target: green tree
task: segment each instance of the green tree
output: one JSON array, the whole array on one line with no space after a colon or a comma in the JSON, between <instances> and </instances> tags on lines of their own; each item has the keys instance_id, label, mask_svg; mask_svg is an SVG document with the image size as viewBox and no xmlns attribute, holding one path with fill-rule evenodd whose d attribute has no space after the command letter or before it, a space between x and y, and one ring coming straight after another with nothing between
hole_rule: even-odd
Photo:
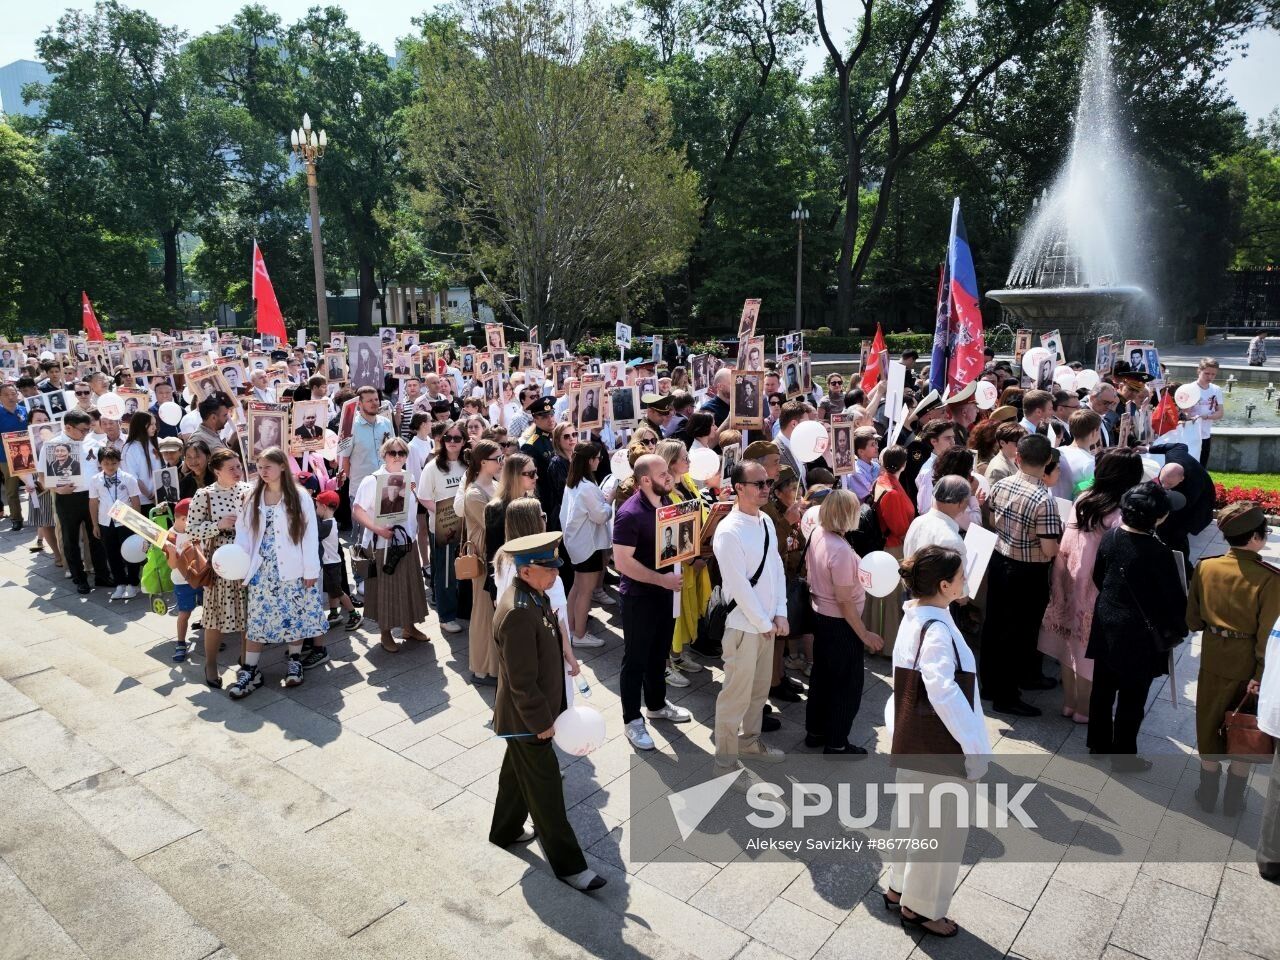
<instances>
[{"instance_id":1,"label":"green tree","mask_svg":"<svg viewBox=\"0 0 1280 960\"><path fill-rule=\"evenodd\" d=\"M105 166L121 198L119 230L149 230L163 248L163 288L170 303L176 305L179 294L179 233L191 224L197 213L209 207L225 174L226 160L222 151L226 138L218 105L202 97L180 54L184 33L163 25L147 13L126 8L114 0L99 0L92 13L70 10L37 42L38 53L51 73L51 81L30 91L42 108L41 123L44 129L77 139L86 157Z\"/></svg>"},{"instance_id":2,"label":"green tree","mask_svg":"<svg viewBox=\"0 0 1280 960\"><path fill-rule=\"evenodd\" d=\"M469 7L466 23L428 18L410 56L421 82L407 147L426 185L420 209L437 219L457 222L465 263L483 277L483 291L514 324L526 328L537 326L543 338L576 340L585 325L643 306L656 296L658 279L681 265L695 233L698 207L695 179L671 146L670 107L661 89L630 72L619 77L611 58L585 56L584 37L593 25L545 0L480 3Z\"/></svg>"},{"instance_id":3,"label":"green tree","mask_svg":"<svg viewBox=\"0 0 1280 960\"><path fill-rule=\"evenodd\" d=\"M1222 160L1219 173L1227 179L1241 213L1234 243L1233 267L1237 269L1275 268L1280 265L1280 109L1258 123L1256 129L1238 150Z\"/></svg>"}]
</instances>

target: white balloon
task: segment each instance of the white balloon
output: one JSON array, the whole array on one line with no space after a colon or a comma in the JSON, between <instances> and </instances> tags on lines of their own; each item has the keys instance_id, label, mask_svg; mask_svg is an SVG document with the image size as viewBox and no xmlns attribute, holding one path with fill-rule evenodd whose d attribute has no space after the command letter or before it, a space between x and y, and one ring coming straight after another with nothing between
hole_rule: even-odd
<instances>
[{"instance_id":1,"label":"white balloon","mask_svg":"<svg viewBox=\"0 0 1280 960\"><path fill-rule=\"evenodd\" d=\"M190 434L198 430L202 423L198 411L192 410L182 417L179 423L179 432L185 434Z\"/></svg>"},{"instance_id":2,"label":"white balloon","mask_svg":"<svg viewBox=\"0 0 1280 960\"><path fill-rule=\"evenodd\" d=\"M561 750L573 756L586 756L604 744L606 736L606 727L603 714L591 707L575 703L556 718L553 729L553 741Z\"/></svg>"},{"instance_id":3,"label":"white balloon","mask_svg":"<svg viewBox=\"0 0 1280 960\"><path fill-rule=\"evenodd\" d=\"M1197 405L1202 397L1202 391L1197 383L1192 382L1181 385L1175 392L1174 397L1176 405L1183 410L1188 410Z\"/></svg>"},{"instance_id":4,"label":"white balloon","mask_svg":"<svg viewBox=\"0 0 1280 960\"><path fill-rule=\"evenodd\" d=\"M330 429L326 428L324 432L324 447L321 452L324 459L332 461L337 457L339 450L339 439L337 434Z\"/></svg>"},{"instance_id":5,"label":"white balloon","mask_svg":"<svg viewBox=\"0 0 1280 960\"><path fill-rule=\"evenodd\" d=\"M1144 480L1149 481L1155 481L1159 475L1161 468L1161 464L1155 460L1148 457L1141 457L1144 474Z\"/></svg>"},{"instance_id":6,"label":"white balloon","mask_svg":"<svg viewBox=\"0 0 1280 960\"><path fill-rule=\"evenodd\" d=\"M887 597L898 587L900 580L898 560L885 551L875 551L862 558L860 562L860 579L867 592L875 597Z\"/></svg>"},{"instance_id":7,"label":"white balloon","mask_svg":"<svg viewBox=\"0 0 1280 960\"><path fill-rule=\"evenodd\" d=\"M620 448L612 454L610 459L612 475L616 477L619 482L627 479L631 477L633 473L628 456L628 450L625 448Z\"/></svg>"},{"instance_id":8,"label":"white balloon","mask_svg":"<svg viewBox=\"0 0 1280 960\"><path fill-rule=\"evenodd\" d=\"M1099 383L1101 378L1095 370L1089 369L1085 369L1078 373L1076 379L1076 384L1078 388L1090 390Z\"/></svg>"},{"instance_id":9,"label":"white balloon","mask_svg":"<svg viewBox=\"0 0 1280 960\"><path fill-rule=\"evenodd\" d=\"M976 385L974 394L976 405L981 409L988 410L994 408L998 398L998 392L995 385L987 381L981 381Z\"/></svg>"},{"instance_id":10,"label":"white balloon","mask_svg":"<svg viewBox=\"0 0 1280 960\"><path fill-rule=\"evenodd\" d=\"M694 480L704 482L720 472L720 456L713 450L704 447L700 447L691 451L689 455L689 473Z\"/></svg>"},{"instance_id":11,"label":"white balloon","mask_svg":"<svg viewBox=\"0 0 1280 960\"><path fill-rule=\"evenodd\" d=\"M790 438L790 446L795 457L801 464L814 460L826 452L829 442L826 425L819 421L804 421L796 426Z\"/></svg>"},{"instance_id":12,"label":"white balloon","mask_svg":"<svg viewBox=\"0 0 1280 960\"><path fill-rule=\"evenodd\" d=\"M1042 363L1053 356L1048 350L1042 347L1036 347L1024 352L1021 363L1024 374L1033 378L1038 375L1039 368Z\"/></svg>"},{"instance_id":13,"label":"white balloon","mask_svg":"<svg viewBox=\"0 0 1280 960\"><path fill-rule=\"evenodd\" d=\"M99 396L96 402L96 407L101 417L110 420L120 420L125 410L124 400L114 392Z\"/></svg>"},{"instance_id":14,"label":"white balloon","mask_svg":"<svg viewBox=\"0 0 1280 960\"><path fill-rule=\"evenodd\" d=\"M180 424L184 415L182 406L172 401L168 401L159 405L158 411L159 417L162 422L168 425L173 426Z\"/></svg>"},{"instance_id":15,"label":"white balloon","mask_svg":"<svg viewBox=\"0 0 1280 960\"><path fill-rule=\"evenodd\" d=\"M136 564L145 562L148 546L141 536L134 534L127 538L121 545L120 549L121 557L128 563Z\"/></svg>"},{"instance_id":16,"label":"white balloon","mask_svg":"<svg viewBox=\"0 0 1280 960\"><path fill-rule=\"evenodd\" d=\"M244 579L247 575L250 563L250 559L246 551L234 544L226 544L215 551L211 559L212 566L216 575L225 580L235 581Z\"/></svg>"},{"instance_id":17,"label":"white balloon","mask_svg":"<svg viewBox=\"0 0 1280 960\"><path fill-rule=\"evenodd\" d=\"M1059 388L1065 391L1072 392L1076 389L1077 383L1077 379L1074 372L1069 368L1062 368L1063 372L1055 373L1054 382Z\"/></svg>"}]
</instances>

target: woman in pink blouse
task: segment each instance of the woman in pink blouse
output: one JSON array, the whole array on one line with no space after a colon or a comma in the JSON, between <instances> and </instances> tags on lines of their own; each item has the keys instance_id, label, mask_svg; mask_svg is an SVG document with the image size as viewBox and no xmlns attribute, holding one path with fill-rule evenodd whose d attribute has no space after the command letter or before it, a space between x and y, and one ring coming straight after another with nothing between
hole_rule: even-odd
<instances>
[{"instance_id":1,"label":"woman in pink blouse","mask_svg":"<svg viewBox=\"0 0 1280 960\"><path fill-rule=\"evenodd\" d=\"M863 681L863 646L874 653L884 646L881 637L865 627L862 618L865 599L857 554L843 536L858 523L860 504L854 493L836 488L824 499L819 510L819 524L810 541L808 563L810 600L813 611L813 660L806 715L806 747L822 747L825 754L866 754L865 748L850 743L848 737L861 700Z\"/></svg>"},{"instance_id":2,"label":"woman in pink blouse","mask_svg":"<svg viewBox=\"0 0 1280 960\"><path fill-rule=\"evenodd\" d=\"M1092 487L1078 498L1067 520L1059 552L1052 566L1050 600L1043 619L1038 641L1038 650L1060 663L1064 690L1063 716L1070 717L1077 723L1087 724L1094 663L1085 656L1098 591L1092 576L1100 542L1107 531L1120 524L1119 501L1124 492L1143 480L1142 460L1136 452L1125 448L1107 451L1097 462Z\"/></svg>"}]
</instances>

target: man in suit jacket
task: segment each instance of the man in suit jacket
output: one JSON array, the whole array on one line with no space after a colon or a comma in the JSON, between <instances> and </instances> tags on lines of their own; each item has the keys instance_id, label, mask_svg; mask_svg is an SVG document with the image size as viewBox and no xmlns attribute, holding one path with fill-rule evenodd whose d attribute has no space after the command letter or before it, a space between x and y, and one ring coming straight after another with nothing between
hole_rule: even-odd
<instances>
[{"instance_id":1,"label":"man in suit jacket","mask_svg":"<svg viewBox=\"0 0 1280 960\"><path fill-rule=\"evenodd\" d=\"M504 847L538 837L555 876L580 891L597 890L606 880L589 869L567 816L558 760L551 743L556 719L566 706L565 664L558 620L545 593L554 583L561 563L557 549L562 535L556 531L512 539L501 548L516 566L516 578L498 600L494 618L494 637L500 659L494 713L494 732L507 740L489 837L491 843ZM525 829L526 818L532 818L534 830Z\"/></svg>"},{"instance_id":2,"label":"man in suit jacket","mask_svg":"<svg viewBox=\"0 0 1280 960\"><path fill-rule=\"evenodd\" d=\"M1157 530L1158 537L1172 549L1181 551L1190 573L1189 537L1199 533L1212 523L1216 496L1211 476L1183 443L1165 443L1150 446L1150 453L1165 456L1165 464L1161 470L1159 478L1161 485L1171 492L1179 494L1183 502L1174 496L1174 508Z\"/></svg>"}]
</instances>

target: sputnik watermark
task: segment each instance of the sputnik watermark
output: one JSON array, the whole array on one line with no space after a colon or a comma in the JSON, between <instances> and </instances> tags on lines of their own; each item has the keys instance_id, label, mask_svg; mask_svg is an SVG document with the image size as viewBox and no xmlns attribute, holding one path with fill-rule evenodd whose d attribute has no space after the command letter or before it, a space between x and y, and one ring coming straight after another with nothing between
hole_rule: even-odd
<instances>
[{"instance_id":1,"label":"sputnik watermark","mask_svg":"<svg viewBox=\"0 0 1280 960\"><path fill-rule=\"evenodd\" d=\"M785 826L804 828L809 819L829 816L834 805L839 823L847 829L866 829L876 824L880 816L881 794L889 797L895 811L894 826L902 830L912 826L911 808L919 798L928 798L926 825L930 829L977 827L1004 829L1012 817L1024 828L1035 829L1037 825L1023 807L1036 787L1035 783L1024 783L1010 796L1009 784L986 784L939 783L928 787L918 782L865 783L861 812L855 812L852 804L854 792L850 784L838 784L834 797L831 788L824 784L791 783L791 804L783 802L784 792L774 783L756 783L747 790L746 799L753 812L745 817L752 826L763 829ZM954 804L943 804L947 797L954 798Z\"/></svg>"}]
</instances>

